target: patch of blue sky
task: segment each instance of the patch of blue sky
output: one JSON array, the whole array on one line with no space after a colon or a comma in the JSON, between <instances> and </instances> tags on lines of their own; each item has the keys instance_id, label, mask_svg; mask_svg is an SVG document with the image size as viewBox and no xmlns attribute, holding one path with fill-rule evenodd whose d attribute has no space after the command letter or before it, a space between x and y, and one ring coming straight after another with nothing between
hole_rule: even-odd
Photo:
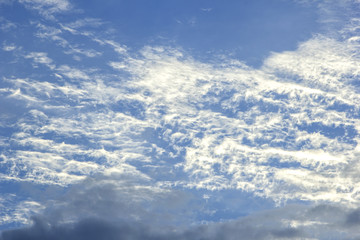
<instances>
[{"instance_id":1,"label":"patch of blue sky","mask_svg":"<svg viewBox=\"0 0 360 240\"><path fill-rule=\"evenodd\" d=\"M230 189L215 191L211 191L203 189L194 189L189 191L193 196L195 205L198 205L200 209L197 212L196 221L200 223L221 222L238 219L245 216L248 216L256 212L261 211L272 209L274 206L274 202L270 199L265 199L261 197L254 196L254 194L243 191L234 190Z\"/></svg>"},{"instance_id":2,"label":"patch of blue sky","mask_svg":"<svg viewBox=\"0 0 360 240\"><path fill-rule=\"evenodd\" d=\"M173 1L158 0L156 1L137 0L133 1L108 1L98 5L97 2L79 1L77 5L91 15L112 23L117 26L118 39L130 47L137 49L149 44L154 45L169 45L180 46L187 51L191 52L192 56L199 59L213 59L217 55L229 55L252 66L261 66L263 59L273 51L278 52L295 49L299 43L306 40L319 31L318 17L315 3L306 5L289 1L264 0L254 1L249 0L241 1L229 0L225 4L219 1Z\"/></svg>"},{"instance_id":3,"label":"patch of blue sky","mask_svg":"<svg viewBox=\"0 0 360 240\"><path fill-rule=\"evenodd\" d=\"M331 139L332 139L336 138L349 144L355 145L356 147L357 143L357 142L354 138L358 136L358 133L354 126L350 125L346 126L343 124L337 125L333 124L329 125L324 125L323 123L319 122L313 122L310 124L303 124L295 126L300 130L305 131L309 133L319 133Z\"/></svg>"}]
</instances>

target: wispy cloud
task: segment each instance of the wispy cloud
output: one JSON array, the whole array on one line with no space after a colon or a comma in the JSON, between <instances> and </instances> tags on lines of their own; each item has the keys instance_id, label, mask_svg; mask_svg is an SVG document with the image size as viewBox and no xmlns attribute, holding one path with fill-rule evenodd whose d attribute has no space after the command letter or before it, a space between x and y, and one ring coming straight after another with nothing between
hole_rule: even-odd
<instances>
[{"instance_id":1,"label":"wispy cloud","mask_svg":"<svg viewBox=\"0 0 360 240\"><path fill-rule=\"evenodd\" d=\"M83 18L85 19L80 19L68 24L67 23L67 27L78 29L84 27L94 27L96 28L101 26L105 23L100 19L94 18Z\"/></svg>"},{"instance_id":2,"label":"wispy cloud","mask_svg":"<svg viewBox=\"0 0 360 240\"><path fill-rule=\"evenodd\" d=\"M74 68L69 67L71 66L66 65L62 65L57 69L59 73L69 78L70 79L82 79L87 80L91 78L86 74L86 73L81 70Z\"/></svg>"},{"instance_id":3,"label":"wispy cloud","mask_svg":"<svg viewBox=\"0 0 360 240\"><path fill-rule=\"evenodd\" d=\"M212 11L212 8L201 8L201 11L208 12Z\"/></svg>"},{"instance_id":4,"label":"wispy cloud","mask_svg":"<svg viewBox=\"0 0 360 240\"><path fill-rule=\"evenodd\" d=\"M16 50L17 46L16 48L16 45L12 44L11 45L3 44L3 48L1 48L5 51L9 51L8 52Z\"/></svg>"},{"instance_id":5,"label":"wispy cloud","mask_svg":"<svg viewBox=\"0 0 360 240\"><path fill-rule=\"evenodd\" d=\"M16 23L10 21L2 17L0 17L0 29L5 32L7 32L11 30L16 28L17 27Z\"/></svg>"},{"instance_id":6,"label":"wispy cloud","mask_svg":"<svg viewBox=\"0 0 360 240\"><path fill-rule=\"evenodd\" d=\"M76 30L63 26L60 28L52 27L48 26L38 23L37 25L38 31L36 35L40 38L49 40L54 42L58 45L64 48L64 53L74 55L75 58L78 55L82 55L88 57L96 57L101 55L102 53L93 49L88 49L84 48L78 44L74 44L65 39L62 35L64 35L64 32L69 32L73 34L81 34Z\"/></svg>"},{"instance_id":7,"label":"wispy cloud","mask_svg":"<svg viewBox=\"0 0 360 240\"><path fill-rule=\"evenodd\" d=\"M55 19L53 15L57 13L66 12L72 9L72 4L67 0L19 0L20 3L24 4L27 8L36 10L37 11L42 15L47 18L51 19Z\"/></svg>"},{"instance_id":8,"label":"wispy cloud","mask_svg":"<svg viewBox=\"0 0 360 240\"><path fill-rule=\"evenodd\" d=\"M40 52L31 52L24 57L27 58L31 58L36 63L43 64L50 68L50 69L54 69L55 67L56 66L52 64L53 62L53 60L48 57L47 54L48 53Z\"/></svg>"},{"instance_id":9,"label":"wispy cloud","mask_svg":"<svg viewBox=\"0 0 360 240\"><path fill-rule=\"evenodd\" d=\"M178 158L176 169L183 169L190 179L172 183L177 185L215 190L228 188L245 190L264 197L268 197L280 202L293 199L304 199L313 201L356 202L355 185L349 187L346 178L328 173L329 168L336 172L343 172L357 157L358 117L355 113L359 102L353 80L357 75L357 58L353 54L353 45L324 37L316 37L300 45L296 51L272 54L266 61L262 69L256 70L230 60L220 66L195 61L179 50L165 47L145 47L138 56L123 55L123 60L108 63L117 72L105 72L99 69L80 69L74 66L64 65L59 66L44 53L31 53L25 56L38 63L48 65L51 70L67 79L67 84L60 85L52 83L47 87L42 83L27 79L15 88L12 97L21 96L26 92L30 97L45 101L46 108L38 109L46 113L49 109L62 106L62 112L73 117L61 119L50 117L36 138L41 140L41 134L52 133L77 142L83 147L87 144L96 142L105 147L120 146L124 160L134 165L141 158L155 166L156 158ZM114 51L121 45L111 41L106 41ZM35 88L47 93L45 100L40 93L36 94ZM32 132L26 141L31 143L35 138ZM114 80L107 79L112 73L119 77ZM352 109L353 114L347 114L347 109ZM130 73L130 79L121 77ZM161 151L157 157L151 153ZM74 115L76 109L84 109ZM56 149L50 145L50 152ZM163 166L170 165L164 161ZM320 64L314 64L320 59Z\"/></svg>"}]
</instances>

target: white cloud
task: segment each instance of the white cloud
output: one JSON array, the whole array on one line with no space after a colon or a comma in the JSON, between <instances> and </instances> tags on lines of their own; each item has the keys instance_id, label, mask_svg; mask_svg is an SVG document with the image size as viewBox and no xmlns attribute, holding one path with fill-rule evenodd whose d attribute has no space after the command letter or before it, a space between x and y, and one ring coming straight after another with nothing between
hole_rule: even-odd
<instances>
[{"instance_id":1,"label":"white cloud","mask_svg":"<svg viewBox=\"0 0 360 240\"><path fill-rule=\"evenodd\" d=\"M83 29L87 26L101 26L97 20L81 20L58 28L38 24L37 37L50 40L54 47L60 47L65 53L95 56L100 59L92 66L83 62L60 65L62 55L51 55L45 52L29 52L24 58L49 67L50 75L42 76L38 79L14 77L5 79L8 87L1 90L7 98L22 101L27 113L18 118L9 140L15 150L3 153L9 172L0 175L3 180L24 181L65 186L78 182L89 176L103 173L108 176L127 174L152 181L161 186L171 186L212 190L235 189L273 200L280 204L292 200L341 203L356 205L359 201L358 169L360 118L358 113L360 104L359 91L356 81L359 76L359 58L356 34L342 40L330 37L318 36L300 44L296 50L272 54L260 69L254 69L234 60L224 58L213 64L200 62L178 49L150 45L133 54L124 45L112 40L107 40L94 31L87 35ZM74 43L79 35L99 44L99 50L86 50ZM103 59L102 51L112 51L113 59Z\"/></svg>"},{"instance_id":2,"label":"white cloud","mask_svg":"<svg viewBox=\"0 0 360 240\"><path fill-rule=\"evenodd\" d=\"M0 199L0 207L1 211L0 216L1 216L0 220L0 224L4 226L4 225L9 224L16 222L23 224L30 224L31 222L30 217L35 214L39 213L46 207L35 201L27 200L21 200L17 202L16 196L11 194L2 194L2 196Z\"/></svg>"},{"instance_id":3,"label":"white cloud","mask_svg":"<svg viewBox=\"0 0 360 240\"><path fill-rule=\"evenodd\" d=\"M5 51L9 51L7 52L13 51L17 49L16 45L9 45L3 44L3 48L1 48Z\"/></svg>"},{"instance_id":4,"label":"white cloud","mask_svg":"<svg viewBox=\"0 0 360 240\"><path fill-rule=\"evenodd\" d=\"M49 58L45 52L31 52L25 56L25 58L29 58L33 59L34 62L37 63L43 64L51 69L54 69L55 67L54 63L53 65L53 60Z\"/></svg>"},{"instance_id":5,"label":"white cloud","mask_svg":"<svg viewBox=\"0 0 360 240\"><path fill-rule=\"evenodd\" d=\"M102 26L104 24L102 20L101 19L93 18L83 18L85 19L80 19L66 25L70 28L73 28L78 29L84 27L89 27L87 26L93 27L97 27L95 28Z\"/></svg>"},{"instance_id":6,"label":"white cloud","mask_svg":"<svg viewBox=\"0 0 360 240\"><path fill-rule=\"evenodd\" d=\"M78 57L77 55L79 54L88 57L96 57L102 55L102 53L93 49L87 49L83 48L77 44L73 44L60 35L62 35L66 34L63 32L69 31L73 34L81 34L74 30L68 27L63 26L59 29L54 27L47 26L39 23L38 22L37 27L39 30L36 34L36 36L43 39L47 39L53 41L58 45L65 49L64 52L66 54L71 54L76 55L73 57Z\"/></svg>"},{"instance_id":7,"label":"white cloud","mask_svg":"<svg viewBox=\"0 0 360 240\"><path fill-rule=\"evenodd\" d=\"M109 46L113 47L114 51L118 53L119 54L125 54L127 52L126 47L112 40L100 40L98 39L99 42L104 44L108 44Z\"/></svg>"},{"instance_id":8,"label":"white cloud","mask_svg":"<svg viewBox=\"0 0 360 240\"><path fill-rule=\"evenodd\" d=\"M55 19L53 15L58 13L65 12L66 12L72 9L72 4L67 0L19 0L19 2L23 4L28 8L33 9L37 11L42 15L47 18L51 19Z\"/></svg>"},{"instance_id":9,"label":"white cloud","mask_svg":"<svg viewBox=\"0 0 360 240\"><path fill-rule=\"evenodd\" d=\"M80 79L87 80L91 78L86 74L86 73L81 70L74 68L72 68L67 65L62 65L57 68L58 73L64 76L65 76L70 79Z\"/></svg>"},{"instance_id":10,"label":"white cloud","mask_svg":"<svg viewBox=\"0 0 360 240\"><path fill-rule=\"evenodd\" d=\"M56 167L22 154L25 163L41 177L37 181L68 184L77 179L72 177L75 172L79 177L101 172L122 172L125 167L136 174L149 174L147 168L160 167L183 169L190 179L172 183L186 187L204 188L212 190L233 188L246 191L281 202L293 199L356 203L358 198L355 182L349 188L347 179L340 175L355 158L357 137L346 132L355 130L359 120L332 106L338 103L357 110L359 100L350 84L350 79L356 72L356 58L351 56L346 44L323 38L315 38L300 46L297 51L274 54L266 62L263 69L257 70L229 61L220 67L195 61L177 50L158 47L146 47L141 51L142 57L125 57L122 62L112 62L108 64L119 72L110 72L119 78L107 78L107 73L99 74L88 69L81 69L64 65L53 70L67 78L72 82L61 85L30 80L14 81L14 85L41 100L45 94L52 99L41 110L46 111L53 105L63 101L63 113L69 117L51 117L44 123L22 123L20 132L26 131L25 137L12 139L19 144L28 147L40 154L46 149L55 162L68 166L65 172L56 172ZM43 134L52 134L77 142L63 145L42 138ZM95 159L87 162L78 162L73 159L77 155ZM179 159L175 168L161 158ZM119 77L124 71L131 75L131 79ZM314 70L315 58L322 60L316 66L321 72ZM339 131L339 137L331 136L332 132L321 131ZM38 62L50 64L45 58L39 58ZM309 130L312 125L325 130ZM142 170L134 168L141 162ZM47 175L40 168L49 169ZM95 143L95 150L88 149Z\"/></svg>"}]
</instances>

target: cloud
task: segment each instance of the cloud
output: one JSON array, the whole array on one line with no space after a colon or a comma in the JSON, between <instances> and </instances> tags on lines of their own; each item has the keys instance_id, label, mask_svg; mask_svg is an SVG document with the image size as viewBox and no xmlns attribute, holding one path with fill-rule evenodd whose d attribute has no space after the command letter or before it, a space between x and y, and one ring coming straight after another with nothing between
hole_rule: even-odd
<instances>
[{"instance_id":1,"label":"cloud","mask_svg":"<svg viewBox=\"0 0 360 240\"><path fill-rule=\"evenodd\" d=\"M35 63L38 63L43 64L51 69L54 69L55 67L56 66L52 64L53 62L53 60L48 57L47 58L47 53L41 52L31 52L25 56L25 58L29 58L33 59Z\"/></svg>"},{"instance_id":2,"label":"cloud","mask_svg":"<svg viewBox=\"0 0 360 240\"><path fill-rule=\"evenodd\" d=\"M67 0L19 0L20 3L24 4L25 7L38 11L41 15L49 19L54 19L53 15L59 13L66 12L72 9L72 4Z\"/></svg>"},{"instance_id":3,"label":"cloud","mask_svg":"<svg viewBox=\"0 0 360 240\"><path fill-rule=\"evenodd\" d=\"M71 227L67 226L61 226L49 227L45 221L45 223L40 220L36 219L33 228L11 231L5 232L1 239L6 240L17 240L28 239L30 240L35 239L39 240L48 239L67 239L71 240L76 239L98 240L107 239L139 239L166 239L165 236L160 236L150 233L148 233L146 228L138 225L132 225L124 223L122 226L115 226L109 222L93 219L84 220ZM170 235L166 237L174 237Z\"/></svg>"},{"instance_id":4,"label":"cloud","mask_svg":"<svg viewBox=\"0 0 360 240\"><path fill-rule=\"evenodd\" d=\"M122 209L117 213L120 218L116 220L112 219L113 214L107 215L100 215L101 217L87 217L76 221L70 222L57 223L45 216L37 216L32 218L33 222L32 226L25 228L11 230L2 232L2 240L43 239L132 239L185 239L189 240L196 239L220 239L229 240L242 238L247 239L326 239L333 238L340 239L355 238L360 236L360 233L357 227L358 223L358 209L350 209L342 207L330 205L306 206L302 205L289 205L287 207L261 212L242 218L236 220L223 222L191 225L172 225L163 221L159 223L157 217L164 218L164 215L158 215L154 211L150 216L150 222L139 219L124 221L121 217L131 216L126 208ZM104 191L100 191L105 195L100 202L96 201L96 211L100 210L102 205L111 203L111 199L107 198L105 202L106 192L106 187ZM81 196L90 199L81 199L76 205L82 207L81 203L88 205L87 201L94 202L94 194ZM125 213L120 211L125 209Z\"/></svg>"},{"instance_id":5,"label":"cloud","mask_svg":"<svg viewBox=\"0 0 360 240\"><path fill-rule=\"evenodd\" d=\"M69 78L70 79L80 79L87 80L91 78L86 74L86 73L81 70L74 68L69 67L71 66L66 65L62 65L57 69L59 72L59 73Z\"/></svg>"},{"instance_id":6,"label":"cloud","mask_svg":"<svg viewBox=\"0 0 360 240\"><path fill-rule=\"evenodd\" d=\"M86 33L79 32L69 27L63 26L60 28L47 26L39 23L36 26L38 29L36 36L42 39L46 39L50 40L54 42L59 46L65 49L64 52L66 54L72 54L76 56L78 56L74 54L78 54L83 55L87 57L96 57L101 55L102 53L93 49L85 49L79 46L79 44L74 44L70 42L63 37L61 36L63 35L67 32L71 32L73 34L84 34ZM72 26L72 23L68 25Z\"/></svg>"},{"instance_id":7,"label":"cloud","mask_svg":"<svg viewBox=\"0 0 360 240\"><path fill-rule=\"evenodd\" d=\"M93 27L97 28L103 25L104 23L101 19L93 18L83 18L85 19L80 19L68 24L67 23L67 27L73 28L77 29L90 26L91 27Z\"/></svg>"},{"instance_id":8,"label":"cloud","mask_svg":"<svg viewBox=\"0 0 360 240\"><path fill-rule=\"evenodd\" d=\"M228 189L244 190L259 196L270 198L280 204L289 200L300 199L318 202L323 201L356 203L358 196L355 189L355 182L349 182L345 172L358 156L357 144L359 131L357 124L359 117L356 113L359 100L354 81L357 75L357 56L353 55L354 45L324 36L317 36L299 45L298 50L272 54L261 69L253 69L239 62L229 59L222 59L220 64L203 63L195 60L179 49L147 46L138 53L125 53L117 60L97 64L96 68L61 65L50 69L55 74L63 76L62 81L37 81L30 79L11 79L11 98L33 100L31 105L47 116L47 121L30 123L35 117L29 115L27 121L20 122L12 141L22 147L30 147L33 154L20 149L9 158L14 166L18 165L15 156L21 156L22 162L33 173L30 179L43 182L70 184L72 178L77 179L107 169L125 169L146 175L157 181L160 176L171 176L168 170L188 177L171 183L181 187L213 190ZM46 65L56 66L56 59L48 59L46 52L32 52L27 55L28 59ZM48 156L56 162L70 165L62 171L55 165L44 164L41 159ZM112 41L98 43L102 46L116 52L122 45ZM53 114L53 109L58 109L63 115ZM80 156L86 161L82 162L75 160ZM56 35L62 31L50 30ZM45 136L58 136L55 140ZM22 175L14 172L13 177ZM63 141L67 147L60 147ZM166 180L158 184L167 184Z\"/></svg>"},{"instance_id":9,"label":"cloud","mask_svg":"<svg viewBox=\"0 0 360 240\"><path fill-rule=\"evenodd\" d=\"M15 29L17 28L17 24L8 20L4 18L0 17L0 29L5 32L7 32L11 30L11 29Z\"/></svg>"},{"instance_id":10,"label":"cloud","mask_svg":"<svg viewBox=\"0 0 360 240\"><path fill-rule=\"evenodd\" d=\"M46 224L36 220L36 222L32 228L5 232L4 231L2 239L7 240L38 239L36 240L49 239L85 239L89 240L94 239L98 240L107 239L132 239L136 240L141 239L149 240L162 239L186 239L190 240L199 239L218 239L220 238L225 240L240 237L255 239L291 239L300 235L295 228L267 231L260 231L256 232L251 229L244 230L246 229L239 230L231 229L233 232L224 229L219 231L211 230L212 235L204 233L206 231L210 232L209 229L204 227L183 233L171 232L172 231L162 232L155 232L140 224L132 224L124 223L121 225L115 225L111 223L92 219L87 220L84 220L71 227L65 226L47 227Z\"/></svg>"},{"instance_id":11,"label":"cloud","mask_svg":"<svg viewBox=\"0 0 360 240\"><path fill-rule=\"evenodd\" d=\"M7 224L11 224L15 222L19 223L22 225L31 224L31 216L41 212L44 208L40 203L32 200L22 200L14 194L5 193L5 191L1 194L0 203L0 207L1 215L0 226L4 226Z\"/></svg>"},{"instance_id":12,"label":"cloud","mask_svg":"<svg viewBox=\"0 0 360 240\"><path fill-rule=\"evenodd\" d=\"M5 51L9 51L7 52L13 51L17 49L16 45L8 45L4 44L2 49Z\"/></svg>"},{"instance_id":13,"label":"cloud","mask_svg":"<svg viewBox=\"0 0 360 240\"><path fill-rule=\"evenodd\" d=\"M126 223L127 226L131 226L131 223L147 226L158 229L162 226L170 224L184 224L193 213L188 207L188 203L191 199L189 194L179 191L161 188L152 183L148 178L136 175L130 172L126 173L114 172L105 173L105 175L100 174L74 185L62 195L58 194L56 199L47 199L44 203L44 208L33 217L34 225L31 229L19 230L23 232L19 236L16 230L11 233L3 232L3 238L6 239L18 236L27 237L31 237L31 232L39 230L41 235L35 237L49 237L55 229L60 235L63 230L72 234L69 237L73 236L72 228L87 225L89 219L93 219L98 223L105 223L101 226L111 225L116 224L109 230L118 230L116 225ZM18 206L18 210L19 217L22 210L27 211L32 208L30 203L26 205ZM41 189L37 193L43 194ZM121 227L126 230L126 226ZM135 235L135 231L130 233ZM96 228L97 224L92 226ZM117 231L117 235L121 232Z\"/></svg>"},{"instance_id":14,"label":"cloud","mask_svg":"<svg viewBox=\"0 0 360 240\"><path fill-rule=\"evenodd\" d=\"M83 19L69 24L33 24L36 37L61 50L58 55L41 50L25 52L22 64L16 64L15 76L3 77L0 92L8 102L20 102L24 111L16 116L8 129L7 150L2 153L0 165L4 170L0 176L2 182L31 182L35 185L73 187L63 201L49 201L45 212L34 219L34 226L27 229L4 232L3 239L40 238L51 238L57 233L70 239L90 229L96 229L106 237L121 236L124 230L132 238L197 239L236 239L240 237L252 239L303 238L314 239L329 236L357 236L358 210L351 208L359 204L358 170L359 144L359 60L356 21L345 26L342 39L326 35L317 35L301 44L294 50L271 54L257 70L230 58L214 59L212 63L197 61L188 53L180 49L161 46L146 46L139 51L134 51L88 27L100 27L103 23L95 19ZM282 206L289 202L331 203L339 205L292 206L229 222L189 227L189 221L198 223L200 217L192 215L204 211L199 202L198 208L189 208L189 203L171 208L171 202L186 201L187 197L170 191L168 200L161 201L155 196L164 196L169 187L187 192L211 191L215 195L226 189L261 197ZM68 11L71 7L64 1L23 1L30 7L35 7L47 14ZM67 54L80 54L90 57L99 57L93 62L63 61ZM49 67L46 73L32 67L30 76L21 77L22 70L36 63ZM23 222L28 212L6 212L6 219ZM37 201L29 201L23 207L38 209ZM163 225L170 222L172 230L161 230ZM95 46L94 51L83 49L84 45ZM143 180L141 183L129 181L128 177ZM96 178L82 185L76 185L90 178ZM81 36L83 45L75 44ZM105 175L104 179L95 177L99 174Z\"/></svg>"}]
</instances>

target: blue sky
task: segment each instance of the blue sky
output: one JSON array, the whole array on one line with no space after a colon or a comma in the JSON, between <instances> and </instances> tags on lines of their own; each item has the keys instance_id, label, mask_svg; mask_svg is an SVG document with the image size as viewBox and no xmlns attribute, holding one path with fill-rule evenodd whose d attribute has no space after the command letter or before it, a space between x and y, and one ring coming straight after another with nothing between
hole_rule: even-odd
<instances>
[{"instance_id":1,"label":"blue sky","mask_svg":"<svg viewBox=\"0 0 360 240\"><path fill-rule=\"evenodd\" d=\"M234 58L238 58L251 64L260 65L263 59L272 51L280 51L296 48L298 42L308 39L318 28L316 10L308 6L285 1L228 1L224 4L218 1L110 1L100 6L94 7L97 3L89 3L88 1L79 6L86 11L103 20L116 24L117 36L127 45L141 47L147 44L172 44L191 51L199 57L217 54L231 54Z\"/></svg>"},{"instance_id":2,"label":"blue sky","mask_svg":"<svg viewBox=\"0 0 360 240\"><path fill-rule=\"evenodd\" d=\"M245 239L355 239L360 237L359 184L359 86L359 0L327 1L266 0L246 1L183 1L173 0L139 1L0 0L0 222L1 240L40 239L199 239Z\"/></svg>"}]
</instances>

